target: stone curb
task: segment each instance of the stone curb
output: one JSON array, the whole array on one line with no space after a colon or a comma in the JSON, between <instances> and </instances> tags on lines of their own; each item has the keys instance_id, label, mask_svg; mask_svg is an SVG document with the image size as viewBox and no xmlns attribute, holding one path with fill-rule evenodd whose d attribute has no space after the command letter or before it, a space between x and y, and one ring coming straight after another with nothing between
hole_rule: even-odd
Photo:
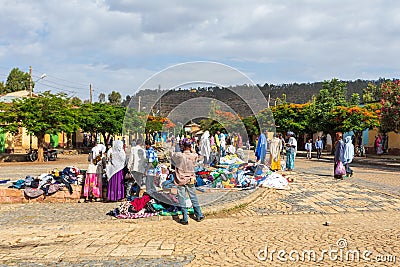
<instances>
[{"instance_id":1,"label":"stone curb","mask_svg":"<svg viewBox=\"0 0 400 267\"><path fill-rule=\"evenodd\" d=\"M238 207L250 204L251 203L255 200L262 194L264 190L261 190L261 188L256 188L253 192L242 199L236 200L226 204L220 206L202 207L203 214L206 216L211 215L215 215L219 213L226 212L235 208ZM174 220L174 216L163 216L157 215L157 216L146 218L141 218L140 221L153 221L170 220ZM131 219L126 219L129 220ZM135 220L137 219L132 219Z\"/></svg>"}]
</instances>

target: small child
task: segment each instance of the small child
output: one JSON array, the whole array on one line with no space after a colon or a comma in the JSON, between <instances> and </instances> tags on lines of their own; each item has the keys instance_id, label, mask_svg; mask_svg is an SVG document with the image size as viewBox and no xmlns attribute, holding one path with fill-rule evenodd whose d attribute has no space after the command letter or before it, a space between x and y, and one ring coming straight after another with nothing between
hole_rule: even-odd
<instances>
[{"instance_id":1,"label":"small child","mask_svg":"<svg viewBox=\"0 0 400 267\"><path fill-rule=\"evenodd\" d=\"M311 159L312 157L312 139L309 139L307 143L305 145L305 149L307 152L307 159Z\"/></svg>"}]
</instances>

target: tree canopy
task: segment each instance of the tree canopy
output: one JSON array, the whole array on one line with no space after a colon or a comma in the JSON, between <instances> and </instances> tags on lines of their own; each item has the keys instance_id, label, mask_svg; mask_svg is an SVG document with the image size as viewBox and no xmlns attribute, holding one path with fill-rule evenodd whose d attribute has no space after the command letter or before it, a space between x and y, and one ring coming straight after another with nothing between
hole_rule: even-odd
<instances>
[{"instance_id":1,"label":"tree canopy","mask_svg":"<svg viewBox=\"0 0 400 267\"><path fill-rule=\"evenodd\" d=\"M382 131L387 132L391 131L400 132L400 80L396 81L389 81L383 84L381 90L382 94L381 105L382 103L381 116L381 127Z\"/></svg>"},{"instance_id":2,"label":"tree canopy","mask_svg":"<svg viewBox=\"0 0 400 267\"><path fill-rule=\"evenodd\" d=\"M29 73L26 73L22 71L18 68L13 68L10 72L7 79L5 86L1 86L0 85L0 89L3 87L1 94L2 93L7 93L19 91L24 90L29 90L30 88L30 77ZM33 81L32 83L32 87L34 87Z\"/></svg>"},{"instance_id":3,"label":"tree canopy","mask_svg":"<svg viewBox=\"0 0 400 267\"><path fill-rule=\"evenodd\" d=\"M109 103L112 105L121 105L122 101L122 97L120 93L115 91L112 91L108 96Z\"/></svg>"},{"instance_id":4,"label":"tree canopy","mask_svg":"<svg viewBox=\"0 0 400 267\"><path fill-rule=\"evenodd\" d=\"M114 106L109 104L103 103L95 103L91 104L86 104L82 105L79 111L80 112L79 121L80 128L85 132L89 132L98 134L102 135L106 143L108 143L110 139L111 135L117 134L121 134L122 130L125 113L125 108L121 106Z\"/></svg>"},{"instance_id":5,"label":"tree canopy","mask_svg":"<svg viewBox=\"0 0 400 267\"><path fill-rule=\"evenodd\" d=\"M0 115L0 121L5 122L5 129L13 133L17 132L19 127L23 127L27 129L28 133L38 137L39 156L38 160L43 161L43 156L44 138L45 134L56 134L60 132L70 133L76 131L78 127L77 113L68 100L65 94L52 94L48 92L44 92L37 97L33 97L16 99L10 104L3 104L2 107L3 112Z\"/></svg>"}]
</instances>

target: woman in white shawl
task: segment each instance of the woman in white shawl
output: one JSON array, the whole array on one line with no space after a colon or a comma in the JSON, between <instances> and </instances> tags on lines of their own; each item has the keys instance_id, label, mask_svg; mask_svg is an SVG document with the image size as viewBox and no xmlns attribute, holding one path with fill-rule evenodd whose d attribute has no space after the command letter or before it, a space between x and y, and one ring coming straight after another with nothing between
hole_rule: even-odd
<instances>
[{"instance_id":1,"label":"woman in white shawl","mask_svg":"<svg viewBox=\"0 0 400 267\"><path fill-rule=\"evenodd\" d=\"M108 182L107 199L110 201L117 201L122 199L125 197L124 182L124 169L126 161L126 156L125 152L123 148L123 142L120 140L114 140L112 148L108 152L107 157L108 155L108 162L106 166L106 171Z\"/></svg>"},{"instance_id":2,"label":"woman in white shawl","mask_svg":"<svg viewBox=\"0 0 400 267\"><path fill-rule=\"evenodd\" d=\"M281 165L280 154L282 146L281 144L281 140L275 135L274 136L270 142L270 154L271 170L276 171L280 170L281 169Z\"/></svg>"},{"instance_id":3,"label":"woman in white shawl","mask_svg":"<svg viewBox=\"0 0 400 267\"><path fill-rule=\"evenodd\" d=\"M347 177L351 177L353 174L353 172L350 167L350 163L351 163L354 157L354 146L352 143L352 141L351 136L347 136L345 139L344 152L344 161L343 163L345 167Z\"/></svg>"},{"instance_id":4,"label":"woman in white shawl","mask_svg":"<svg viewBox=\"0 0 400 267\"><path fill-rule=\"evenodd\" d=\"M209 163L211 151L210 138L210 134L208 130L206 130L201 137L200 142L200 153L204 158L204 163L207 164Z\"/></svg>"}]
</instances>

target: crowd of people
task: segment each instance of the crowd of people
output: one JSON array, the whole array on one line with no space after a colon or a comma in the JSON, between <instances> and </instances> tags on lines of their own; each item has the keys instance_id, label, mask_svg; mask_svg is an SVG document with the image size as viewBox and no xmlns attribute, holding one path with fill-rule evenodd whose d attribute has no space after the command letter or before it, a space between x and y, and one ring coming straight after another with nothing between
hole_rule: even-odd
<instances>
[{"instance_id":1,"label":"crowd of people","mask_svg":"<svg viewBox=\"0 0 400 267\"><path fill-rule=\"evenodd\" d=\"M242 177L237 167L251 161L245 160L245 149L250 151L250 141L244 140L239 133L228 134L217 131L212 134L207 130L199 138L193 137L174 137L170 139L170 147L169 156L171 160L171 166L160 165L157 153L150 140L143 141L139 139L132 142L128 156L125 152L126 148L124 140L114 140L108 150L103 144L95 144L91 151L89 158L89 164L84 185L84 195L87 201L93 200L118 201L125 199L129 201L138 197L141 189L145 189L148 197L157 192L154 181L160 179L165 169L169 169L165 173L173 178L169 181L158 181L158 185L170 183L173 187L177 187L177 198L183 216L179 223L188 225L188 210L185 204L188 195L193 208L195 220L200 221L204 219L197 197L195 187L199 183L198 167L202 166L202 170L207 172L209 176L218 175L222 178L233 173L233 177L221 182L226 186L241 186L236 183ZM293 132L288 132L284 134L273 134L272 138L268 138L268 134L265 130L256 140L254 150L256 159L253 172L255 173L258 165L268 166L268 170L274 172L282 170L295 170L295 162L298 149L298 142ZM350 166L355 155L352 135L343 138L343 133L337 132L333 146L334 152L334 177L340 179L351 177L354 173ZM312 159L313 150L316 149L316 157L320 160L325 144L322 137L318 136L315 140L309 138L304 145L307 159ZM207 167L221 168L224 158L230 158L234 157L244 163L229 163L235 165L228 170L232 172L207 171ZM381 152L384 141L379 135L376 139L377 154ZM247 169L253 168L248 164ZM103 193L103 188L107 190Z\"/></svg>"}]
</instances>

